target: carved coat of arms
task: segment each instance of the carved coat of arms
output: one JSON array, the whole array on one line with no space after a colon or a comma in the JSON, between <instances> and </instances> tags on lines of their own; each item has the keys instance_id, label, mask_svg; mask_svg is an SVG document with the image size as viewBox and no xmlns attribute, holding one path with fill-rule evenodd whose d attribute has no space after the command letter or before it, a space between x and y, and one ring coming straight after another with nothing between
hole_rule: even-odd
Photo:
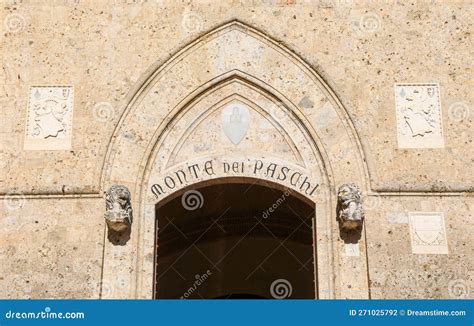
<instances>
[{"instance_id":1,"label":"carved coat of arms","mask_svg":"<svg viewBox=\"0 0 474 326\"><path fill-rule=\"evenodd\" d=\"M417 212L409 213L409 221L413 253L426 254L446 254L448 249L447 244L444 221L442 213Z\"/></svg>"},{"instance_id":2,"label":"carved coat of arms","mask_svg":"<svg viewBox=\"0 0 474 326\"><path fill-rule=\"evenodd\" d=\"M72 131L73 90L73 87L40 86L30 87L30 94L28 106L28 111L25 142L25 149L29 150L60 149L69 149L71 145Z\"/></svg>"},{"instance_id":3,"label":"carved coat of arms","mask_svg":"<svg viewBox=\"0 0 474 326\"><path fill-rule=\"evenodd\" d=\"M245 136L249 128L250 120L251 115L249 110L244 104L238 103L232 103L226 106L225 106L222 112L222 124L223 130L225 134L228 138L234 145L238 145L242 140Z\"/></svg>"},{"instance_id":4,"label":"carved coat of arms","mask_svg":"<svg viewBox=\"0 0 474 326\"><path fill-rule=\"evenodd\" d=\"M395 86L395 94L397 114L398 144L400 148L430 148L443 147L444 143L442 129L442 122L439 95L439 89L437 84L400 84Z\"/></svg>"}]
</instances>

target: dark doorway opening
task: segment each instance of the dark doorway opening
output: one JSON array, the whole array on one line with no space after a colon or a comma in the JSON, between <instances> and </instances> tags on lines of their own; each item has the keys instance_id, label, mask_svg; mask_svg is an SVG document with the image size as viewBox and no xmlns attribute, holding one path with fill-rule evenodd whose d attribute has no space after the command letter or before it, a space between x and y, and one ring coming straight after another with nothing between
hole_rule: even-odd
<instances>
[{"instance_id":1,"label":"dark doorway opening","mask_svg":"<svg viewBox=\"0 0 474 326\"><path fill-rule=\"evenodd\" d=\"M212 185L185 189L180 195L156 207L157 224L156 241L154 297L160 299L201 299L263 299L268 298L315 299L315 267L313 241L313 223L315 215L315 206L287 189L278 189L269 184L235 183L222 183Z\"/></svg>"}]
</instances>

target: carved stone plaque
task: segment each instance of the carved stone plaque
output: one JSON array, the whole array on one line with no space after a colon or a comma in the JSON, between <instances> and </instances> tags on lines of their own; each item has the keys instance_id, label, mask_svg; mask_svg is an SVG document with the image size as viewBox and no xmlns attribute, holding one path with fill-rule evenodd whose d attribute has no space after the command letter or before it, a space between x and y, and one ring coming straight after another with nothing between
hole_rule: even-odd
<instances>
[{"instance_id":1,"label":"carved stone plaque","mask_svg":"<svg viewBox=\"0 0 474 326\"><path fill-rule=\"evenodd\" d=\"M443 212L409 212L409 221L412 249L412 253L417 254L448 254L448 249Z\"/></svg>"},{"instance_id":2,"label":"carved stone plaque","mask_svg":"<svg viewBox=\"0 0 474 326\"><path fill-rule=\"evenodd\" d=\"M435 83L429 84L395 84L395 91L396 109L397 119L398 141L399 148L439 148L444 147L444 142L442 126L442 120L440 104L439 85Z\"/></svg>"},{"instance_id":3,"label":"carved stone plaque","mask_svg":"<svg viewBox=\"0 0 474 326\"><path fill-rule=\"evenodd\" d=\"M52 87L35 87L30 87L30 91L28 104L24 146L24 150L67 150L71 148L72 132L73 100L74 95L72 86L62 87L50 86Z\"/></svg>"}]
</instances>

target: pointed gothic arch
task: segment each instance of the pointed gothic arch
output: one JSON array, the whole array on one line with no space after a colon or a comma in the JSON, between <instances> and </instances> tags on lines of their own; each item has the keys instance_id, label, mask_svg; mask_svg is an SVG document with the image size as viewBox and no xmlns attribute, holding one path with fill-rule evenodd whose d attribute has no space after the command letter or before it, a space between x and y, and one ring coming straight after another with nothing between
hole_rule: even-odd
<instances>
[{"instance_id":1,"label":"pointed gothic arch","mask_svg":"<svg viewBox=\"0 0 474 326\"><path fill-rule=\"evenodd\" d=\"M331 89L311 67L289 50L263 33L238 21L232 21L202 36L162 63L152 66L131 93L109 144L102 172L101 186L104 190L113 184L123 184L130 188L135 215L129 240L118 245L105 241L103 284L110 284L114 291L110 296L120 298L150 298L152 289L154 227L156 198L150 190L151 183L171 170L159 165L178 152L172 149L190 132L185 117L192 121L209 108L219 108L218 103L236 98L248 105L277 128L275 132L292 136L288 144L293 143L302 158L303 166L299 172L318 179L319 187L311 199L317 204L316 242L318 263L318 298L351 297L366 297L368 292L364 244L362 240L361 256L351 260L349 266L340 254L341 244L337 242L338 232L335 215L336 201L334 192L341 183L354 182L369 190L366 164L357 134L344 108ZM196 153L196 162L212 159L222 160L224 154L210 151L206 154ZM283 122L274 120L268 107L275 107L291 118ZM297 164L281 155L273 157L271 161L297 168ZM343 271L359 270L350 280L356 284L348 288L342 285L346 282ZM116 287L117 278L128 280L129 288ZM176 170L181 163L193 162L194 157L184 156L185 160L170 166ZM251 157L248 153L243 150L240 154ZM257 150L256 160L261 159Z\"/></svg>"}]
</instances>

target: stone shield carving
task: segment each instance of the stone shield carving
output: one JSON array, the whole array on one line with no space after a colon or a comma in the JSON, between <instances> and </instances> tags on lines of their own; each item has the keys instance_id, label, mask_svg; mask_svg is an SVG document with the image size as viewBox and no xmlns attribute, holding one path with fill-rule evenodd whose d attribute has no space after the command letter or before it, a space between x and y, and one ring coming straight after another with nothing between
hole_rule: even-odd
<instances>
[{"instance_id":1,"label":"stone shield carving","mask_svg":"<svg viewBox=\"0 0 474 326\"><path fill-rule=\"evenodd\" d=\"M400 148L439 148L444 147L444 143L441 111L439 85L435 83L429 83L427 84L399 84L395 85L395 93L397 117L398 144Z\"/></svg>"},{"instance_id":2,"label":"stone shield carving","mask_svg":"<svg viewBox=\"0 0 474 326\"><path fill-rule=\"evenodd\" d=\"M364 213L362 203L362 195L360 190L358 186L354 184L344 184L339 188L338 193L338 217L340 222L343 229L347 230L351 230L359 228L362 224L364 219Z\"/></svg>"},{"instance_id":3,"label":"stone shield carving","mask_svg":"<svg viewBox=\"0 0 474 326\"><path fill-rule=\"evenodd\" d=\"M448 254L448 245L445 227L444 216L442 212L408 212L409 220L410 232L412 247L412 253L417 254Z\"/></svg>"},{"instance_id":4,"label":"stone shield carving","mask_svg":"<svg viewBox=\"0 0 474 326\"><path fill-rule=\"evenodd\" d=\"M72 134L72 118L74 90L72 86L36 86L30 88L30 94L28 104L24 150L65 150L71 148Z\"/></svg>"},{"instance_id":5,"label":"stone shield carving","mask_svg":"<svg viewBox=\"0 0 474 326\"><path fill-rule=\"evenodd\" d=\"M104 216L107 224L110 229L114 231L119 232L123 231L130 227L132 222L132 218L131 195L128 188L122 185L113 185L106 193L106 212Z\"/></svg>"},{"instance_id":6,"label":"stone shield carving","mask_svg":"<svg viewBox=\"0 0 474 326\"><path fill-rule=\"evenodd\" d=\"M234 145L238 145L242 140L245 136L249 128L250 120L250 112L248 108L244 105L240 103L234 103L227 106L223 109L222 116L222 123L223 129L225 134Z\"/></svg>"}]
</instances>

